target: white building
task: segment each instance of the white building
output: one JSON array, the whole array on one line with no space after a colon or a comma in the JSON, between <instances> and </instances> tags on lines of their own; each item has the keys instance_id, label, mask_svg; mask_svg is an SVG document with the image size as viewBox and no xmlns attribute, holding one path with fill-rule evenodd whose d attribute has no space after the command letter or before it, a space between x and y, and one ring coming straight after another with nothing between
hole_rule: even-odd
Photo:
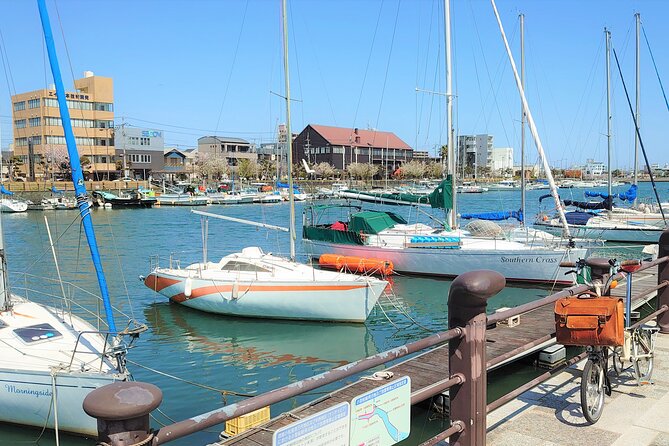
<instances>
[{"instance_id":1,"label":"white building","mask_svg":"<svg viewBox=\"0 0 669 446\"><path fill-rule=\"evenodd\" d=\"M606 170L606 165L602 162L596 161L593 159L587 159L586 163L582 169L584 179L590 179L602 176Z\"/></svg>"},{"instance_id":2,"label":"white building","mask_svg":"<svg viewBox=\"0 0 669 446\"><path fill-rule=\"evenodd\" d=\"M493 148L492 153L492 169L493 173L498 174L502 173L508 169L513 169L513 148Z\"/></svg>"}]
</instances>

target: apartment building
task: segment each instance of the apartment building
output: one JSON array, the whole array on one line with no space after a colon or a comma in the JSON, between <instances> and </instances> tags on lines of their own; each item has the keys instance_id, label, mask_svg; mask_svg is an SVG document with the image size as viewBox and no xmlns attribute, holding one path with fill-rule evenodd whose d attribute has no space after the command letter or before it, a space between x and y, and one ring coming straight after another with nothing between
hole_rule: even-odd
<instances>
[{"instance_id":1,"label":"apartment building","mask_svg":"<svg viewBox=\"0 0 669 446\"><path fill-rule=\"evenodd\" d=\"M486 134L480 134L478 135L462 135L458 137L458 160L459 170L466 166L474 169L484 167L493 168L493 136Z\"/></svg>"},{"instance_id":2,"label":"apartment building","mask_svg":"<svg viewBox=\"0 0 669 446\"><path fill-rule=\"evenodd\" d=\"M67 150L55 89L49 88L12 95L12 111L14 146L14 156L18 156L22 164L18 167L22 175L32 180L56 175L57 166L67 157ZM115 150L113 137L114 125L113 80L107 77L95 76L93 72L86 71L83 78L74 80L75 92L66 92L66 98L71 117L73 130L80 157L86 160L83 169L86 176L95 179L112 179L117 175Z\"/></svg>"}]
</instances>

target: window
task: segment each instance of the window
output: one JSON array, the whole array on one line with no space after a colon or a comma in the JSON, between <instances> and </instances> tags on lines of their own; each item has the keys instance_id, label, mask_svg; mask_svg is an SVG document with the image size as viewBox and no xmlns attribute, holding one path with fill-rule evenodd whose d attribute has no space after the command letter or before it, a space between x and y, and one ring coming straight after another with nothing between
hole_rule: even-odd
<instances>
[{"instance_id":1,"label":"window","mask_svg":"<svg viewBox=\"0 0 669 446\"><path fill-rule=\"evenodd\" d=\"M44 98L44 106L47 107L52 107L56 108L58 107L58 103L56 99L54 98Z\"/></svg>"},{"instance_id":2,"label":"window","mask_svg":"<svg viewBox=\"0 0 669 446\"><path fill-rule=\"evenodd\" d=\"M30 99L28 102L28 108L32 109L41 107L40 106L40 99L39 98L35 99Z\"/></svg>"},{"instance_id":3,"label":"window","mask_svg":"<svg viewBox=\"0 0 669 446\"><path fill-rule=\"evenodd\" d=\"M140 145L144 146L145 144L146 146L150 145L150 138L146 137L141 137L140 140Z\"/></svg>"},{"instance_id":4,"label":"window","mask_svg":"<svg viewBox=\"0 0 669 446\"><path fill-rule=\"evenodd\" d=\"M18 102L14 103L14 111L18 111L25 110L26 108L25 100L20 102Z\"/></svg>"},{"instance_id":5,"label":"window","mask_svg":"<svg viewBox=\"0 0 669 446\"><path fill-rule=\"evenodd\" d=\"M41 123L41 119L40 117L36 117L34 118L30 118L29 121L29 126L32 127L39 127Z\"/></svg>"},{"instance_id":6,"label":"window","mask_svg":"<svg viewBox=\"0 0 669 446\"><path fill-rule=\"evenodd\" d=\"M128 158L131 163L143 164L146 164L151 163L151 155L145 154L130 154L129 153Z\"/></svg>"},{"instance_id":7,"label":"window","mask_svg":"<svg viewBox=\"0 0 669 446\"><path fill-rule=\"evenodd\" d=\"M15 127L18 129L25 128L26 126L26 120L24 119L20 119L22 120L15 120Z\"/></svg>"},{"instance_id":8,"label":"window","mask_svg":"<svg viewBox=\"0 0 669 446\"><path fill-rule=\"evenodd\" d=\"M335 154L344 154L344 147L333 147L332 149L332 153Z\"/></svg>"},{"instance_id":9,"label":"window","mask_svg":"<svg viewBox=\"0 0 669 446\"><path fill-rule=\"evenodd\" d=\"M96 102L94 108L97 111L113 111L113 104L109 103L106 103Z\"/></svg>"},{"instance_id":10,"label":"window","mask_svg":"<svg viewBox=\"0 0 669 446\"><path fill-rule=\"evenodd\" d=\"M235 271L258 272L269 272L271 271L260 266L248 263L237 261L229 261L221 267L222 270Z\"/></svg>"},{"instance_id":11,"label":"window","mask_svg":"<svg viewBox=\"0 0 669 446\"><path fill-rule=\"evenodd\" d=\"M21 138L15 138L15 146L18 147L24 147L28 145L28 143L27 138L23 137Z\"/></svg>"},{"instance_id":12,"label":"window","mask_svg":"<svg viewBox=\"0 0 669 446\"><path fill-rule=\"evenodd\" d=\"M38 145L42 144L42 138L39 134L38 136L33 136L28 138L30 142L34 145Z\"/></svg>"}]
</instances>

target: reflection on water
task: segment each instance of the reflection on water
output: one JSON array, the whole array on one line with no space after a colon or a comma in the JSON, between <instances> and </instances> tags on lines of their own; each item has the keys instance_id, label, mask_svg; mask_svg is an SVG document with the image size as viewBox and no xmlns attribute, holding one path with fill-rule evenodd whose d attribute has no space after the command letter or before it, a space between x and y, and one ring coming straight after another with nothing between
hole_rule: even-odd
<instances>
[{"instance_id":1,"label":"reflection on water","mask_svg":"<svg viewBox=\"0 0 669 446\"><path fill-rule=\"evenodd\" d=\"M172 252L179 252L183 262L201 259L200 219L186 209L164 207L159 209L125 210L93 210L93 217L114 304L150 327L129 354L130 368L135 379L154 383L164 391L161 409L169 418L182 419L211 410L239 399L224 392L231 391L254 395L300 380L344 363L401 345L447 328L447 298L451 281L432 278L393 276L393 297L382 297L365 324L333 324L241 319L208 314L168 303L164 298L145 287L136 277L149 271L149 255L160 254L165 258ZM85 243L80 237L76 211L51 212L3 215L10 270L56 278L42 217L49 215L53 234L59 234L75 221L58 243L59 264L65 278L97 294L97 287ZM247 226L211 220L208 258L214 260L250 245L257 245L267 252L284 253L288 252L288 238L283 235ZM287 205L265 206L243 205L231 207L211 206L208 211L284 226L289 222ZM514 194L497 193L471 197L460 197L463 211L476 210L484 211L513 208ZM549 294L550 290L508 287L489 302L489 310L518 305ZM0 426L0 445L14 445L20 442L33 442L39 433L23 428ZM180 445L207 444L216 439L221 427L171 444ZM272 415L289 409L321 395L318 391L272 407ZM416 409L414 422L415 432L433 433L437 423L427 423L427 415ZM603 255L628 256L625 248L604 249ZM74 296L78 303L90 305L92 301L78 291ZM91 442L67 438L60 444L83 445ZM539 196L539 191L529 191L528 203ZM43 439L40 446L54 444L53 439ZM22 282L17 274L11 274L12 283ZM162 413L156 415L161 422L170 422ZM145 366L161 371L164 376L148 370ZM125 321L117 316L117 324L123 326Z\"/></svg>"}]
</instances>

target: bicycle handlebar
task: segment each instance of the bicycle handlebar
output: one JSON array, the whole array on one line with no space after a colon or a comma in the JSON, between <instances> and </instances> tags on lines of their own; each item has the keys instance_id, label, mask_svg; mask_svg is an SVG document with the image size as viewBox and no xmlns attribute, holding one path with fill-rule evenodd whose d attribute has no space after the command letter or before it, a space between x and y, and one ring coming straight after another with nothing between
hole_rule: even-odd
<instances>
[{"instance_id":1,"label":"bicycle handlebar","mask_svg":"<svg viewBox=\"0 0 669 446\"><path fill-rule=\"evenodd\" d=\"M564 261L559 263L559 267L576 267L576 262L575 262Z\"/></svg>"}]
</instances>

